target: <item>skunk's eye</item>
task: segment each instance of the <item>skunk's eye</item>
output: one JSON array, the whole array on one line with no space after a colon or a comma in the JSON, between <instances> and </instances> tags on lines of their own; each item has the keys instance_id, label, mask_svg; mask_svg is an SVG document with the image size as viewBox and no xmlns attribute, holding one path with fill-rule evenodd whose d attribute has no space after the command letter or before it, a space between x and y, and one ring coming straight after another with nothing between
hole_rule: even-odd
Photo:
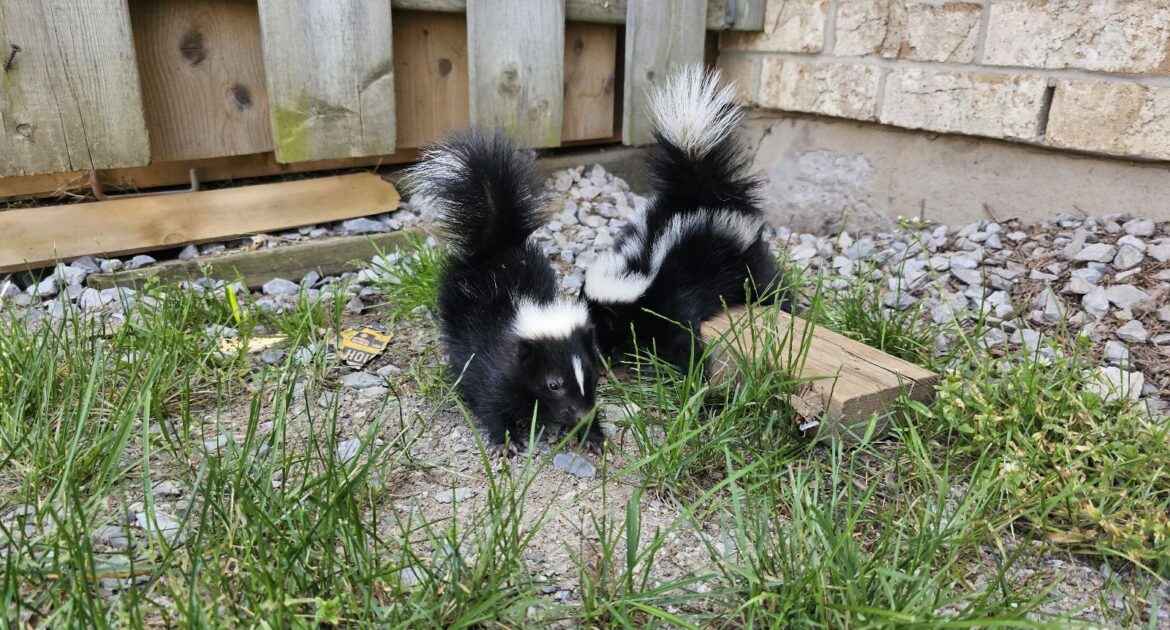
<instances>
[{"instance_id":1,"label":"skunk's eye","mask_svg":"<svg viewBox=\"0 0 1170 630\"><path fill-rule=\"evenodd\" d=\"M550 379L547 384L548 389L552 392L558 392L562 389L562 384L561 380L557 379Z\"/></svg>"}]
</instances>

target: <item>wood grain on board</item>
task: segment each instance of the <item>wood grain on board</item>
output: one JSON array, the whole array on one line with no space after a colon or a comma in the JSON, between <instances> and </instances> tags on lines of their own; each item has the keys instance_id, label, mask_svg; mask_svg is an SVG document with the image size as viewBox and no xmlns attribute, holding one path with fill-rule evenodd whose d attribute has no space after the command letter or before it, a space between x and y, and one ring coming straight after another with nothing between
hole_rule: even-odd
<instances>
[{"instance_id":1,"label":"wood grain on board","mask_svg":"<svg viewBox=\"0 0 1170 630\"><path fill-rule=\"evenodd\" d=\"M714 344L710 354L711 382L718 384L737 378L743 369L766 369L793 370L797 378L807 380L812 391L820 395L824 411L818 434L822 436L835 435L868 422L875 415L887 411L903 394L914 400L926 402L933 398L938 375L930 371L797 317L769 308L748 309L741 307L708 321L702 328L702 336L705 342Z\"/></svg>"},{"instance_id":2,"label":"wood grain on board","mask_svg":"<svg viewBox=\"0 0 1170 630\"><path fill-rule=\"evenodd\" d=\"M5 60L13 43L21 48L9 71L0 71L0 177L141 165L149 162L150 152L127 0L5 0L0 5L0 54Z\"/></svg>"},{"instance_id":3,"label":"wood grain on board","mask_svg":"<svg viewBox=\"0 0 1170 630\"><path fill-rule=\"evenodd\" d=\"M391 8L386 0L347 0L343 2L323 2L316 0L258 0L275 153L279 162L296 162L394 153L396 145L395 92L391 19Z\"/></svg>"},{"instance_id":4,"label":"wood grain on board","mask_svg":"<svg viewBox=\"0 0 1170 630\"><path fill-rule=\"evenodd\" d=\"M131 0L130 6L153 162L260 153L273 150L257 5L254 0Z\"/></svg>"},{"instance_id":5,"label":"wood grain on board","mask_svg":"<svg viewBox=\"0 0 1170 630\"><path fill-rule=\"evenodd\" d=\"M610 25L569 22L565 29L564 111L562 133L562 141L573 141L614 137L614 115L618 28Z\"/></svg>"},{"instance_id":6,"label":"wood grain on board","mask_svg":"<svg viewBox=\"0 0 1170 630\"><path fill-rule=\"evenodd\" d=\"M431 12L400 11L395 13L394 56L398 129L398 145L404 147L422 147L439 140L450 130L466 127L470 122L469 99L469 78L466 22L463 15Z\"/></svg>"},{"instance_id":7,"label":"wood grain on board","mask_svg":"<svg viewBox=\"0 0 1170 630\"><path fill-rule=\"evenodd\" d=\"M502 127L519 145L527 147L555 147L561 143L564 108L564 43L565 25L564 0L469 0L467 11L471 120L473 124L488 128Z\"/></svg>"},{"instance_id":8,"label":"wood grain on board","mask_svg":"<svg viewBox=\"0 0 1170 630\"><path fill-rule=\"evenodd\" d=\"M675 0L671 2L661 2L657 0L629 0L626 23L623 122L623 143L630 145L645 144L652 141L652 125L648 115L649 92L663 81L672 70L681 65L697 64L703 61L707 4L705 0Z\"/></svg>"},{"instance_id":9,"label":"wood grain on board","mask_svg":"<svg viewBox=\"0 0 1170 630\"><path fill-rule=\"evenodd\" d=\"M393 210L400 204L396 187L375 174L363 173L205 191L174 195L121 199L90 203L19 209L0 212L0 268L2 272L43 266L85 255L118 255L376 214Z\"/></svg>"}]
</instances>

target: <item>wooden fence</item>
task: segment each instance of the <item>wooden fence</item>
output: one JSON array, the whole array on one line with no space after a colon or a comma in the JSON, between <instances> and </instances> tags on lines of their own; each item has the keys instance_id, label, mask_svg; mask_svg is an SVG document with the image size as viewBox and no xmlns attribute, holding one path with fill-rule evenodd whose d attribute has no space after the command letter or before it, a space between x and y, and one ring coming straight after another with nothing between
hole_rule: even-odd
<instances>
[{"instance_id":1,"label":"wooden fence","mask_svg":"<svg viewBox=\"0 0 1170 630\"><path fill-rule=\"evenodd\" d=\"M673 65L703 60L707 30L751 30L763 27L762 0L41 0L0 0L0 49L21 48L0 80L0 196L40 193L81 184L95 171L108 184L158 185L182 182L188 168L199 167L203 180L413 159L415 149L469 123L504 126L516 139L533 148L621 140L631 145L647 141L644 91Z\"/></svg>"}]
</instances>

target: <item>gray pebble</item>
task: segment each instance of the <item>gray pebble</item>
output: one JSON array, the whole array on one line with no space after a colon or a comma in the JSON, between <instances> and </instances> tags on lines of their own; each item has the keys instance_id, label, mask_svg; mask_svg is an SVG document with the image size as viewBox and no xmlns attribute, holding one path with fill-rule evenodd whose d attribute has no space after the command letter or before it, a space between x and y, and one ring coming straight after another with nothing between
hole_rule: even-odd
<instances>
[{"instance_id":1,"label":"gray pebble","mask_svg":"<svg viewBox=\"0 0 1170 630\"><path fill-rule=\"evenodd\" d=\"M1130 284L1109 287L1105 290L1108 300L1119 308L1124 309L1141 308L1147 306L1152 305L1153 299L1151 295L1144 291Z\"/></svg>"},{"instance_id":2,"label":"gray pebble","mask_svg":"<svg viewBox=\"0 0 1170 630\"><path fill-rule=\"evenodd\" d=\"M124 551L128 549L130 545L131 535L124 527L109 525L98 528L91 537L95 545L103 545L117 551Z\"/></svg>"},{"instance_id":3,"label":"gray pebble","mask_svg":"<svg viewBox=\"0 0 1170 630\"><path fill-rule=\"evenodd\" d=\"M337 445L337 459L343 463L348 463L358 455L362 445L361 440L354 438L342 442Z\"/></svg>"},{"instance_id":4,"label":"gray pebble","mask_svg":"<svg viewBox=\"0 0 1170 630\"><path fill-rule=\"evenodd\" d=\"M358 371L344 375L339 378L339 382L342 386L358 389L362 389L370 387L385 386L385 379L380 376L366 372Z\"/></svg>"},{"instance_id":5,"label":"gray pebble","mask_svg":"<svg viewBox=\"0 0 1170 630\"><path fill-rule=\"evenodd\" d=\"M443 504L448 504L454 501L464 501L469 499L475 495L475 491L472 488L463 487L450 490L436 492L433 497L436 502Z\"/></svg>"},{"instance_id":6,"label":"gray pebble","mask_svg":"<svg viewBox=\"0 0 1170 630\"><path fill-rule=\"evenodd\" d=\"M1119 270L1125 270L1135 267L1141 263L1144 257L1142 251L1130 245L1123 245L1119 250L1113 260L1113 266Z\"/></svg>"},{"instance_id":7,"label":"gray pebble","mask_svg":"<svg viewBox=\"0 0 1170 630\"><path fill-rule=\"evenodd\" d=\"M344 221L341 225L341 232L350 235L355 235L385 232L389 231L389 228L381 222L363 217Z\"/></svg>"},{"instance_id":8,"label":"gray pebble","mask_svg":"<svg viewBox=\"0 0 1170 630\"><path fill-rule=\"evenodd\" d=\"M1122 227L1128 235L1139 237L1144 237L1152 235L1154 233L1156 226L1154 221L1150 219L1134 219L1125 223Z\"/></svg>"},{"instance_id":9,"label":"gray pebble","mask_svg":"<svg viewBox=\"0 0 1170 630\"><path fill-rule=\"evenodd\" d=\"M1144 326L1141 321L1136 319L1128 322L1119 328L1116 332L1117 337L1125 341L1132 343L1142 343L1146 342L1148 338L1148 334Z\"/></svg>"},{"instance_id":10,"label":"gray pebble","mask_svg":"<svg viewBox=\"0 0 1170 630\"><path fill-rule=\"evenodd\" d=\"M1099 286L1093 288L1083 296L1081 304L1083 309L1090 315L1098 319L1105 317L1109 313L1110 303L1108 295L1105 289Z\"/></svg>"},{"instance_id":11,"label":"gray pebble","mask_svg":"<svg viewBox=\"0 0 1170 630\"><path fill-rule=\"evenodd\" d=\"M1088 245L1073 257L1074 260L1085 262L1094 262L1109 263L1115 258L1117 251L1115 247L1111 245L1103 243Z\"/></svg>"},{"instance_id":12,"label":"gray pebble","mask_svg":"<svg viewBox=\"0 0 1170 630\"><path fill-rule=\"evenodd\" d=\"M152 257L148 255L136 255L129 261L125 263L125 269L136 269L155 264L156 260Z\"/></svg>"},{"instance_id":13,"label":"gray pebble","mask_svg":"<svg viewBox=\"0 0 1170 630\"><path fill-rule=\"evenodd\" d=\"M196 258L199 254L198 248L194 245L188 245L182 249L178 255L178 260L187 261Z\"/></svg>"},{"instance_id":14,"label":"gray pebble","mask_svg":"<svg viewBox=\"0 0 1170 630\"><path fill-rule=\"evenodd\" d=\"M576 477L583 479L590 479L594 477L596 473L595 466L583 458L573 453L559 453L554 456L553 461L554 466Z\"/></svg>"},{"instance_id":15,"label":"gray pebble","mask_svg":"<svg viewBox=\"0 0 1170 630\"><path fill-rule=\"evenodd\" d=\"M1128 367L1130 362L1130 351L1125 345L1116 341L1111 340L1106 342L1104 349L1104 356L1107 362L1113 365L1120 365L1123 367Z\"/></svg>"},{"instance_id":16,"label":"gray pebble","mask_svg":"<svg viewBox=\"0 0 1170 630\"><path fill-rule=\"evenodd\" d=\"M263 293L268 296L289 295L297 295L300 289L299 285L289 280L282 278L276 278L265 283L262 288Z\"/></svg>"},{"instance_id":17,"label":"gray pebble","mask_svg":"<svg viewBox=\"0 0 1170 630\"><path fill-rule=\"evenodd\" d=\"M270 365L276 365L282 362L286 354L284 350L279 348L269 348L261 352L259 359L264 363Z\"/></svg>"}]
</instances>

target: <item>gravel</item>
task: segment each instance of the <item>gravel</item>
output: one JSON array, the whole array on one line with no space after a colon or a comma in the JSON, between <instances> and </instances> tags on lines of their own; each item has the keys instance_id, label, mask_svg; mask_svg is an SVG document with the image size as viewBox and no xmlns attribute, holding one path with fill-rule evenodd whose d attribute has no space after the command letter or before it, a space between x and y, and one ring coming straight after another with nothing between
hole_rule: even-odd
<instances>
[{"instance_id":1,"label":"gravel","mask_svg":"<svg viewBox=\"0 0 1170 630\"><path fill-rule=\"evenodd\" d=\"M596 471L595 466L585 459L573 453L557 453L553 459L553 465L557 468L566 472L569 474L581 479L591 479L595 477Z\"/></svg>"}]
</instances>

